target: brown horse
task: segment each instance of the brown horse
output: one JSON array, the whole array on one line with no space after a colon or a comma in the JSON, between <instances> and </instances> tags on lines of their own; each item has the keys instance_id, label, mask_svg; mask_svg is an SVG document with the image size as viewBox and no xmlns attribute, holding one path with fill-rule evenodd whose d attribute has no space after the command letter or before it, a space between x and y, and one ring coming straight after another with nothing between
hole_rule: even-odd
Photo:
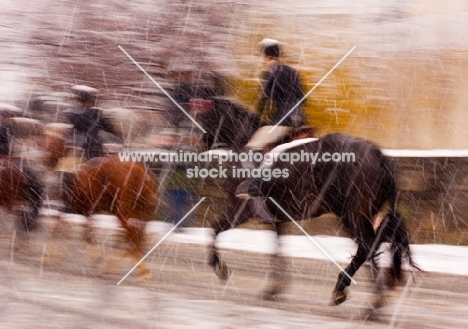
<instances>
[{"instance_id":1,"label":"brown horse","mask_svg":"<svg viewBox=\"0 0 468 329\"><path fill-rule=\"evenodd\" d=\"M43 197L43 186L38 175L34 170L19 159L11 159L7 157L0 157L0 205L12 210L16 207L20 206L18 226L24 231L28 232L37 228L38 226L39 210L42 205Z\"/></svg>"},{"instance_id":2,"label":"brown horse","mask_svg":"<svg viewBox=\"0 0 468 329\"><path fill-rule=\"evenodd\" d=\"M100 213L112 214L116 216L125 231L125 236L129 246L124 255L132 257L135 263L143 257L146 222L152 219L158 202L156 176L141 163L120 161L119 157L110 155L93 158L83 163L81 159L67 157L68 153L64 137L59 134L49 134L45 136L44 148L47 153L46 164L55 170L62 172L64 192L62 196L65 207L65 212L83 215L87 218L87 222L84 239L91 246L96 243L92 229L92 215ZM150 278L150 272L142 262L137 269L141 277Z\"/></svg>"},{"instance_id":3,"label":"brown horse","mask_svg":"<svg viewBox=\"0 0 468 329\"><path fill-rule=\"evenodd\" d=\"M44 148L47 152L47 155L45 159L45 165L51 168L55 168L61 158L65 156L67 152L66 148L66 144L64 139L61 135L54 133L44 133Z\"/></svg>"},{"instance_id":4,"label":"brown horse","mask_svg":"<svg viewBox=\"0 0 468 329\"><path fill-rule=\"evenodd\" d=\"M115 215L124 229L129 246L125 254L131 256L136 264L143 257L146 222L152 219L156 209L157 199L155 177L144 165L134 162L123 162L116 156L103 156L105 157L94 158L79 166L74 176L66 182L67 188L64 199L67 209L73 213L84 215L87 219L87 227L85 235L86 242L91 244L95 243L91 227L91 215L98 213L110 213ZM138 266L138 274L145 278L150 278L150 273L147 267L143 263Z\"/></svg>"}]
</instances>

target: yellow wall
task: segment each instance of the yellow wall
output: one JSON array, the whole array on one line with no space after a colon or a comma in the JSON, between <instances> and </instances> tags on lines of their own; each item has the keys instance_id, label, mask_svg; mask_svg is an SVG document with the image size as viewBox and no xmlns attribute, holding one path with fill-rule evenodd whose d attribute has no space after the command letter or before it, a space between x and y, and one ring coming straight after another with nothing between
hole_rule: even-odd
<instances>
[{"instance_id":1,"label":"yellow wall","mask_svg":"<svg viewBox=\"0 0 468 329\"><path fill-rule=\"evenodd\" d=\"M367 15L325 15L313 16L301 15L299 9L291 8L281 11L272 7L245 17L243 33L236 35L235 57L240 71L232 79L232 95L252 108L257 95L256 84L252 79L257 78L262 68L260 59L255 54L258 42L265 36L283 41L286 54L285 61L300 71L306 93L355 45L356 49L309 97L305 110L310 124L317 127L321 134L337 131L344 131L373 140L387 148L400 148L432 149L437 148L468 149L468 115L465 109L468 99L468 40L462 37L468 33L461 24L468 10L468 2L452 0L450 4L442 5L440 1L415 0L392 16L386 13L381 5Z\"/></svg>"}]
</instances>

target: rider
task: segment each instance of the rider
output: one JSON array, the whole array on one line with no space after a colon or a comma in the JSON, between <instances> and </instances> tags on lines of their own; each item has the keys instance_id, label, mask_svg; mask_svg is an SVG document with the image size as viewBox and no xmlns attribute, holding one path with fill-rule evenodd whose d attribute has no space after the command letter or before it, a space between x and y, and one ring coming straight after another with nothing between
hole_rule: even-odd
<instances>
[{"instance_id":1,"label":"rider","mask_svg":"<svg viewBox=\"0 0 468 329\"><path fill-rule=\"evenodd\" d=\"M96 157L104 156L103 141L99 131L103 130L112 133L121 139L110 122L104 115L101 109L97 107L97 100L98 90L89 86L81 85L76 85L71 88L78 106L72 112L68 111L66 114L73 128L66 137L68 149L78 146L76 142L81 143L85 154L85 158L89 160ZM82 163L84 159L73 154L73 156L68 156L60 160L56 167L56 171L61 173L63 199L70 199L71 188L75 175L75 169L78 164ZM65 205L62 211L67 212L72 212L65 201ZM84 141L82 141L81 137L84 137Z\"/></svg>"},{"instance_id":2,"label":"rider","mask_svg":"<svg viewBox=\"0 0 468 329\"><path fill-rule=\"evenodd\" d=\"M103 156L103 143L102 138L99 133L102 130L106 131L118 136L109 120L104 116L102 111L100 108L96 107L98 90L94 88L82 85L77 85L71 88L79 105L78 112L73 114L70 120L73 125L75 130L84 134L85 141L82 146L84 150L87 159Z\"/></svg>"},{"instance_id":3,"label":"rider","mask_svg":"<svg viewBox=\"0 0 468 329\"><path fill-rule=\"evenodd\" d=\"M246 146L247 149L254 151L261 151L267 146L276 143L280 141L292 132L294 128L297 128L306 124L305 118L301 110L303 102L299 103L304 96L299 77L296 70L291 67L286 65L281 62L282 52L280 43L276 40L265 38L260 43L262 50L263 60L268 70L267 78L257 105L257 109L263 118L265 115L267 100L274 101L276 108L272 120L267 121L265 125L256 131ZM288 114L288 112L294 108L292 112Z\"/></svg>"},{"instance_id":4,"label":"rider","mask_svg":"<svg viewBox=\"0 0 468 329\"><path fill-rule=\"evenodd\" d=\"M246 145L246 149L255 152L262 152L269 146L279 143L293 133L294 129L305 125L306 121L301 109L304 95L297 71L291 67L286 65L281 62L282 53L280 43L276 40L265 38L261 42L263 60L268 70L266 77L266 82L263 88L262 93L257 105L257 109L263 119L267 110L265 104L276 105L272 120L265 122L263 126L257 130ZM258 196L258 186L252 181L248 180L241 183L237 188L236 195L242 198L248 196ZM271 223L275 223L275 218L264 206L262 200L258 199L253 200L254 211L265 221ZM258 167L260 162L254 162L246 165Z\"/></svg>"}]
</instances>

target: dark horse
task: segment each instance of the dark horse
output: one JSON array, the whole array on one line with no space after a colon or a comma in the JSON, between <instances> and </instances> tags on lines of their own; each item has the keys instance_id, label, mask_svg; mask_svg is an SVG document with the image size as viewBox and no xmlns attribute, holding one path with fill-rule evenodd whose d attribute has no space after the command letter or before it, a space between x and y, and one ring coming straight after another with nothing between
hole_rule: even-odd
<instances>
[{"instance_id":1,"label":"dark horse","mask_svg":"<svg viewBox=\"0 0 468 329\"><path fill-rule=\"evenodd\" d=\"M394 168L390 159L383 155L379 147L371 142L343 134L331 134L314 141L292 148L283 152L301 154L301 151L322 155L329 153L328 155L349 153L354 155L354 161L350 162L323 161L314 163L308 162L298 162L293 165L278 160L269 169L277 168L288 172L288 177L276 178L268 181L258 178L243 182L237 189L238 195L244 192L261 197L267 209L275 218L273 225L278 237L282 233L281 224L290 221L289 215L296 220L313 218L325 213L333 213L337 215L358 246L358 251L344 271L340 273L332 296L332 304L337 305L346 300L345 288L350 285L352 277L364 262L369 260L374 274L378 274L376 259L378 249L382 242L389 241L392 255L392 264L385 277L387 286L392 287L402 279L402 266L405 259L414 267L409 247L409 236L401 217L396 209L397 193ZM235 104L215 99L211 110L202 112L197 118L207 132L207 141L221 141L239 151L253 132L258 119ZM214 242L210 251L209 262L220 279L226 280L229 275L228 267L220 258L216 245L216 237L221 233L247 221L252 214L244 210L246 200L236 199L234 194L239 180L230 180L225 187L228 195L228 208L216 224L214 235ZM264 299L274 299L286 283L283 260L277 255L273 255L270 276L272 280L270 287L264 293ZM374 230L372 223L373 217L380 212L385 203L389 205L389 210L378 229ZM376 291L380 294L376 306L381 306L383 275L377 275L376 280ZM236 133L236 139L231 139L228 135Z\"/></svg>"},{"instance_id":2,"label":"dark horse","mask_svg":"<svg viewBox=\"0 0 468 329\"><path fill-rule=\"evenodd\" d=\"M44 187L37 172L20 159L12 159L8 157L0 157L0 205L5 207L11 210L15 207L20 207L19 214L19 219L17 222L17 226L24 231L29 232L37 228L38 226L39 211L43 203L43 199Z\"/></svg>"}]
</instances>

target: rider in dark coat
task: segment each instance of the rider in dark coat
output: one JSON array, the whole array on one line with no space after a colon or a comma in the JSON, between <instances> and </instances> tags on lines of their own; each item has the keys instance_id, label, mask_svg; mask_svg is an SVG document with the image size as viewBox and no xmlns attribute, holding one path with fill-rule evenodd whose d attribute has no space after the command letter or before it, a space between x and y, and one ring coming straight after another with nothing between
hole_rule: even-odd
<instances>
[{"instance_id":1,"label":"rider in dark coat","mask_svg":"<svg viewBox=\"0 0 468 329\"><path fill-rule=\"evenodd\" d=\"M295 69L279 62L277 59L280 56L279 49L276 45L274 46L266 47L264 51L265 57L269 57L270 62L267 64L270 70L263 93L263 99L259 100L259 104L264 104L266 99L274 100L276 106L276 110L271 123L273 125L279 124L283 126L294 127L305 125L305 118L300 110L302 106L297 106L291 114L287 115L288 113L304 96L298 75ZM259 111L264 111L264 108L260 108Z\"/></svg>"},{"instance_id":2,"label":"rider in dark coat","mask_svg":"<svg viewBox=\"0 0 468 329\"><path fill-rule=\"evenodd\" d=\"M257 105L258 112L264 117L263 113L269 109L265 108L268 100L272 101L275 109L273 116L266 124L268 125L261 128L253 135L246 147L255 151L259 151L268 145L278 142L293 131L293 128L297 128L307 124L301 109L303 104L299 103L304 96L299 77L297 71L291 67L281 63L280 59L282 55L279 42L271 39L266 39L261 42L263 59L268 69L268 73L266 76L266 82L262 94ZM276 126L271 132L272 126ZM288 113L294 108L294 109L289 115Z\"/></svg>"},{"instance_id":3,"label":"rider in dark coat","mask_svg":"<svg viewBox=\"0 0 468 329\"><path fill-rule=\"evenodd\" d=\"M85 140L82 146L88 159L95 157L99 157L103 155L103 141L99 131L103 130L117 135L117 134L108 118L104 117L102 110L96 107L97 97L97 90L93 88L85 86L74 86L72 89L76 96L76 100L80 103L80 109L70 116L70 122L74 125L74 129L84 135Z\"/></svg>"}]
</instances>

